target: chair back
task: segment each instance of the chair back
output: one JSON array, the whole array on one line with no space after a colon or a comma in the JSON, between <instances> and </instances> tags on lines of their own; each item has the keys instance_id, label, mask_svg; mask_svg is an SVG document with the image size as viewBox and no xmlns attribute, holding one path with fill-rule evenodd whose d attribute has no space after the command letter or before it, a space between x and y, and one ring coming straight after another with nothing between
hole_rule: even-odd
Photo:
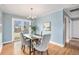
<instances>
[{"instance_id":1,"label":"chair back","mask_svg":"<svg viewBox=\"0 0 79 59\"><path fill-rule=\"evenodd\" d=\"M43 35L42 41L40 45L41 46L44 48L47 48L48 46L48 44L50 40L51 35L50 34L47 34Z\"/></svg>"},{"instance_id":2,"label":"chair back","mask_svg":"<svg viewBox=\"0 0 79 59\"><path fill-rule=\"evenodd\" d=\"M24 33L21 33L21 41L22 45L26 45L30 46L30 39L29 39L22 34Z\"/></svg>"},{"instance_id":3,"label":"chair back","mask_svg":"<svg viewBox=\"0 0 79 59\"><path fill-rule=\"evenodd\" d=\"M25 42L25 39L23 33L21 31L21 42Z\"/></svg>"}]
</instances>

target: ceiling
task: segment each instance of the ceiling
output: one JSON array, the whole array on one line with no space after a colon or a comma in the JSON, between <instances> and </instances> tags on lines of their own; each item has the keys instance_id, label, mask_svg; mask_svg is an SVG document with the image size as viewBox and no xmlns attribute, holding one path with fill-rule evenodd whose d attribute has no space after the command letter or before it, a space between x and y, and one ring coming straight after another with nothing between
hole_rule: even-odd
<instances>
[{"instance_id":1,"label":"ceiling","mask_svg":"<svg viewBox=\"0 0 79 59\"><path fill-rule=\"evenodd\" d=\"M69 4L2 4L1 3L0 8L3 12L10 13L16 15L27 17L28 16L31 14L30 8L33 8L33 13L32 11L33 16L35 16L39 17L48 13L58 10L58 9L67 8L78 6L79 5Z\"/></svg>"},{"instance_id":2,"label":"ceiling","mask_svg":"<svg viewBox=\"0 0 79 59\"><path fill-rule=\"evenodd\" d=\"M65 9L66 11L72 19L79 19L79 5L78 5L68 8ZM71 10L75 10L73 12L69 11ZM77 10L76 11L76 9L77 9Z\"/></svg>"}]
</instances>

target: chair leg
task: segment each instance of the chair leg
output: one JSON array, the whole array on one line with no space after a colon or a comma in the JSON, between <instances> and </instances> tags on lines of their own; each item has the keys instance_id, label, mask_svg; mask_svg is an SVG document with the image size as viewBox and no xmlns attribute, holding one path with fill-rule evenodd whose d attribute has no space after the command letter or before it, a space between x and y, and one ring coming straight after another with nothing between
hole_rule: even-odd
<instances>
[{"instance_id":1,"label":"chair leg","mask_svg":"<svg viewBox=\"0 0 79 59\"><path fill-rule=\"evenodd\" d=\"M33 54L35 55L35 47L33 50Z\"/></svg>"},{"instance_id":2,"label":"chair leg","mask_svg":"<svg viewBox=\"0 0 79 59\"><path fill-rule=\"evenodd\" d=\"M31 55L31 51L32 53L31 48L31 47L29 47L29 55Z\"/></svg>"},{"instance_id":3,"label":"chair leg","mask_svg":"<svg viewBox=\"0 0 79 59\"><path fill-rule=\"evenodd\" d=\"M23 49L23 45L22 44L21 49Z\"/></svg>"},{"instance_id":4,"label":"chair leg","mask_svg":"<svg viewBox=\"0 0 79 59\"><path fill-rule=\"evenodd\" d=\"M25 52L25 45L23 45L23 52Z\"/></svg>"},{"instance_id":5,"label":"chair leg","mask_svg":"<svg viewBox=\"0 0 79 59\"><path fill-rule=\"evenodd\" d=\"M47 49L47 56L49 54Z\"/></svg>"},{"instance_id":6,"label":"chair leg","mask_svg":"<svg viewBox=\"0 0 79 59\"><path fill-rule=\"evenodd\" d=\"M43 55L43 52L41 52L41 55Z\"/></svg>"}]
</instances>

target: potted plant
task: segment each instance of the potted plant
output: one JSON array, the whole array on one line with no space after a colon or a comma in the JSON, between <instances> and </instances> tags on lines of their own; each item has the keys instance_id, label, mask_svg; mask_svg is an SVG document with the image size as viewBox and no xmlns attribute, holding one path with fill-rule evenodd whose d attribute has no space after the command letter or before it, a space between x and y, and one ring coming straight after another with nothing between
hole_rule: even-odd
<instances>
[{"instance_id":1,"label":"potted plant","mask_svg":"<svg viewBox=\"0 0 79 59\"><path fill-rule=\"evenodd\" d=\"M36 26L31 26L32 32L32 34L36 34Z\"/></svg>"}]
</instances>

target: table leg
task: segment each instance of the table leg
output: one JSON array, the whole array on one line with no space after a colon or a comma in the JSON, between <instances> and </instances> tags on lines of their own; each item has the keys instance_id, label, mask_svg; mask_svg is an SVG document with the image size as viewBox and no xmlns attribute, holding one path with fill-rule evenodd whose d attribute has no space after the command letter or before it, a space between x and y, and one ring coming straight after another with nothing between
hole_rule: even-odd
<instances>
[{"instance_id":1,"label":"table leg","mask_svg":"<svg viewBox=\"0 0 79 59\"><path fill-rule=\"evenodd\" d=\"M29 54L31 55L31 38L30 41L30 50Z\"/></svg>"},{"instance_id":2,"label":"table leg","mask_svg":"<svg viewBox=\"0 0 79 59\"><path fill-rule=\"evenodd\" d=\"M35 55L35 47L33 50L33 54Z\"/></svg>"}]
</instances>

